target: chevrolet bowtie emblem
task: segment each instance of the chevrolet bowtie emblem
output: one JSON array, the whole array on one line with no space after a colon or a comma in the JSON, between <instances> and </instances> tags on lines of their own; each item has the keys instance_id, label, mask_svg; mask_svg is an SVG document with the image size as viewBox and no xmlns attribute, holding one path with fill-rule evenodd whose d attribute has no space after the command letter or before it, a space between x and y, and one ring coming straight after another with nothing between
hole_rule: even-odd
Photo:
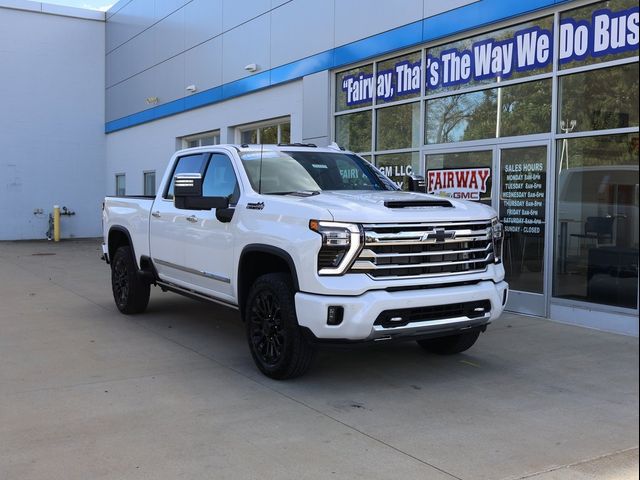
<instances>
[{"instance_id":1,"label":"chevrolet bowtie emblem","mask_svg":"<svg viewBox=\"0 0 640 480\"><path fill-rule=\"evenodd\" d=\"M447 239L454 239L456 231L447 231L443 228L435 228L432 232L428 232L423 234L420 239L421 242L436 243L443 243Z\"/></svg>"}]
</instances>

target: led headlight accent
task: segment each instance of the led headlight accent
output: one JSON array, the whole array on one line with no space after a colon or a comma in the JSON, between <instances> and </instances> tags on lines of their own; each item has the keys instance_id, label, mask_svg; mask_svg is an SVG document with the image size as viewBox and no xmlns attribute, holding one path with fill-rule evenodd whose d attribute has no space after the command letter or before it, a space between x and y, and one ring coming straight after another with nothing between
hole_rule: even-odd
<instances>
[{"instance_id":1,"label":"led headlight accent","mask_svg":"<svg viewBox=\"0 0 640 480\"><path fill-rule=\"evenodd\" d=\"M322 246L318 255L318 273L321 275L342 275L351 265L358 254L362 247L362 233L360 227L355 224L325 221L311 220L309 224L310 229L321 235L322 239Z\"/></svg>"},{"instance_id":2,"label":"led headlight accent","mask_svg":"<svg viewBox=\"0 0 640 480\"><path fill-rule=\"evenodd\" d=\"M494 263L501 263L502 250L502 246L504 233L503 225L496 216L492 220L491 230L493 246L494 254Z\"/></svg>"}]
</instances>

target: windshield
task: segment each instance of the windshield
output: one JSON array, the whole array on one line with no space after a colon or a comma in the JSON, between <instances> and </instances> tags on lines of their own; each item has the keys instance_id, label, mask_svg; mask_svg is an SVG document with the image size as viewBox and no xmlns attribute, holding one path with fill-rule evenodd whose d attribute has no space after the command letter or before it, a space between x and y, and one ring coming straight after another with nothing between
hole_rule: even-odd
<instances>
[{"instance_id":1,"label":"windshield","mask_svg":"<svg viewBox=\"0 0 640 480\"><path fill-rule=\"evenodd\" d=\"M326 152L293 151L285 152L269 150L262 152L258 150L240 154L244 167L254 190L264 194L283 194L305 192L318 192L322 190L399 190L396 185L368 162L354 154Z\"/></svg>"}]
</instances>

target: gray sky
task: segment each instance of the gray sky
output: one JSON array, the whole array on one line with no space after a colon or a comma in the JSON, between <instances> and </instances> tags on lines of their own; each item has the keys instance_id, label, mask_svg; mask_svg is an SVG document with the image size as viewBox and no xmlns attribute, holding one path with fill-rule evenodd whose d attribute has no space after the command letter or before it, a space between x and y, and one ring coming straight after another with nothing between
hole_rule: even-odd
<instances>
[{"instance_id":1,"label":"gray sky","mask_svg":"<svg viewBox=\"0 0 640 480\"><path fill-rule=\"evenodd\" d=\"M46 3L62 5L89 9L106 11L112 5L117 1L115 0L43 0L43 3Z\"/></svg>"}]
</instances>

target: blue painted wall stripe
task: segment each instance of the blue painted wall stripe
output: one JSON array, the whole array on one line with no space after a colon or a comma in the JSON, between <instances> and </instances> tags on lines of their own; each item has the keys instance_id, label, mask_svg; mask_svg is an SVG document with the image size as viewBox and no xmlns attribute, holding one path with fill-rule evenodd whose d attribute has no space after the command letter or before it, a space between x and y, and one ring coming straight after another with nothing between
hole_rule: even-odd
<instances>
[{"instance_id":1,"label":"blue painted wall stripe","mask_svg":"<svg viewBox=\"0 0 640 480\"><path fill-rule=\"evenodd\" d=\"M523 0L506 2L502 0L481 0L474 3L421 20L363 39L323 52L247 77L108 122L105 125L105 132L109 133L229 99L269 87L301 78L306 75L340 67L409 47L442 38L558 4L569 2L573 0Z\"/></svg>"}]
</instances>

